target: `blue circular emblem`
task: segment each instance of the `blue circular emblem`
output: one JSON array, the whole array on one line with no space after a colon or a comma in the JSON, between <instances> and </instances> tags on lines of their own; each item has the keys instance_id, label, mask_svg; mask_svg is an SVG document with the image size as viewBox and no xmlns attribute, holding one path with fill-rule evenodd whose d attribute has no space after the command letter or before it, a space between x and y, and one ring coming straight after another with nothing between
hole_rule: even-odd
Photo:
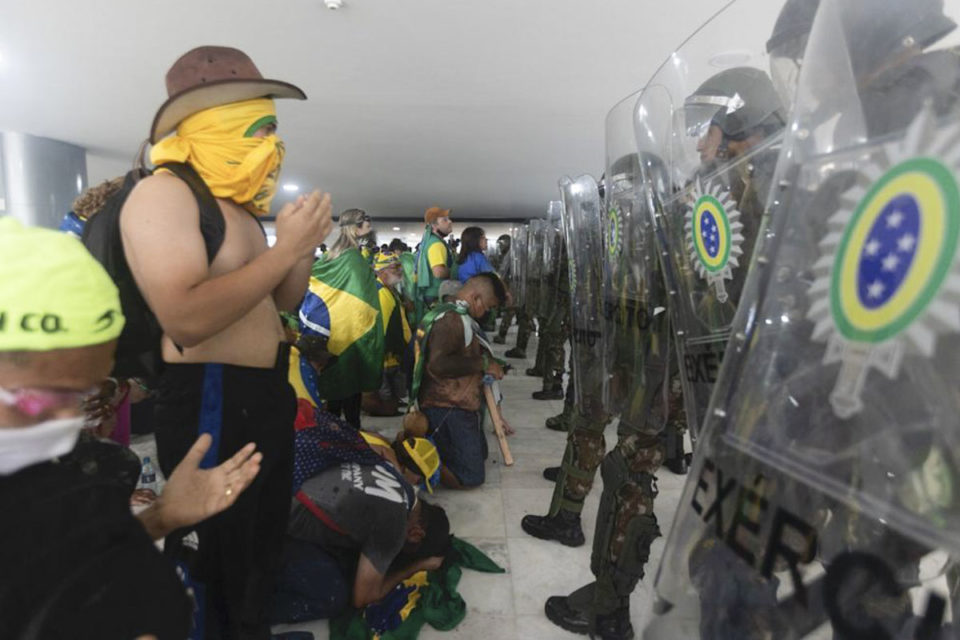
<instances>
[{"instance_id":1,"label":"blue circular emblem","mask_svg":"<svg viewBox=\"0 0 960 640\"><path fill-rule=\"evenodd\" d=\"M700 221L700 228L699 230L703 245L708 255L712 258L716 258L720 252L720 238L718 222L711 211L707 210L702 215Z\"/></svg>"},{"instance_id":2,"label":"blue circular emblem","mask_svg":"<svg viewBox=\"0 0 960 640\"><path fill-rule=\"evenodd\" d=\"M860 254L857 272L857 292L861 304L868 309L877 309L886 304L902 286L916 255L920 233L920 209L917 201L911 194L902 194L889 201L884 207L871 226Z\"/></svg>"}]
</instances>

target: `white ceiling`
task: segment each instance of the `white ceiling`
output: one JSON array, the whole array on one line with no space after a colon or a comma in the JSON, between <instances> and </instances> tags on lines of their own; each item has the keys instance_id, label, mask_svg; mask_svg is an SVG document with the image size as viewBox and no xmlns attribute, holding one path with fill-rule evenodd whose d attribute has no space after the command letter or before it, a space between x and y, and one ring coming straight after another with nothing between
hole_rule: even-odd
<instances>
[{"instance_id":1,"label":"white ceiling","mask_svg":"<svg viewBox=\"0 0 960 640\"><path fill-rule=\"evenodd\" d=\"M332 191L336 210L358 206L377 216L416 218L432 203L454 208L456 218L541 216L561 174L602 172L604 115L620 98L642 87L662 59L726 0L348 0L339 12L326 9L321 0L86 0L0 0L0 127L73 142L104 155L131 158L165 96L163 76L179 54L202 43L235 46L249 52L265 76L299 84L311 98L307 102L285 101L279 105L280 130L288 149L283 180Z\"/></svg>"}]
</instances>

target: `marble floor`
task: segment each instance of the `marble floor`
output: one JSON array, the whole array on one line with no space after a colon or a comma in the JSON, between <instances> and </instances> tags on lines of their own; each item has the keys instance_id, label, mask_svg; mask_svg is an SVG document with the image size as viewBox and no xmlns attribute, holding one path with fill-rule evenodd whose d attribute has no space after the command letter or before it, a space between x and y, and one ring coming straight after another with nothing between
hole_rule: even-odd
<instances>
[{"instance_id":1,"label":"marble floor","mask_svg":"<svg viewBox=\"0 0 960 640\"><path fill-rule=\"evenodd\" d=\"M540 475L544 467L559 464L564 450L566 434L545 429L544 420L562 411L562 401L535 401L530 394L541 388L541 380L524 375L525 370L532 366L537 344L534 336L528 346L527 361L509 360L515 366L502 384L505 416L517 432L509 441L516 464L504 467L495 438L488 433L491 455L487 463L487 484L465 493L440 489L431 500L447 509L452 532L476 545L507 570L506 574L492 575L465 570L459 588L469 610L465 619L453 631L439 632L425 626L420 638L519 640L585 638L566 632L547 621L542 608L548 596L566 594L591 581L590 556L594 525L602 483L599 475L584 508L585 546L576 549L533 538L522 531L520 521L525 514L546 514L554 486ZM664 536L654 542L645 580L639 584L631 600L632 621L638 636L652 614L652 582L685 480L664 469L658 473L659 493L655 508ZM362 417L364 426L393 436L399 426L399 419ZM275 631L310 630L318 640L329 637L325 620L312 623L277 627ZM514 343L513 328L505 346L498 346L500 354ZM608 426L608 446L614 441L615 425Z\"/></svg>"}]
</instances>

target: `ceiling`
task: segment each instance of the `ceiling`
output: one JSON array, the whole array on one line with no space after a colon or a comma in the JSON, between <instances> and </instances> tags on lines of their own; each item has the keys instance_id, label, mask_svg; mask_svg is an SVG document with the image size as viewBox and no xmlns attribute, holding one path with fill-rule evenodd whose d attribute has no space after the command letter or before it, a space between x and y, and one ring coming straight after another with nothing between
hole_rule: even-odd
<instances>
[{"instance_id":1,"label":"ceiling","mask_svg":"<svg viewBox=\"0 0 960 640\"><path fill-rule=\"evenodd\" d=\"M328 11L321 0L137 0L30 0L0 0L3 19L0 23L0 129L25 132L79 144L102 156L132 158L165 94L163 76L179 54L202 43L235 46L249 53L265 76L297 83L310 96L308 102L284 101L278 105L280 129L288 150L282 181L333 192L335 210L360 206L375 216L417 219L430 204L452 207L456 218L516 218L542 215L561 175L602 172L604 115L619 99L639 88L675 47L726 0L346 0L342 10Z\"/></svg>"}]
</instances>

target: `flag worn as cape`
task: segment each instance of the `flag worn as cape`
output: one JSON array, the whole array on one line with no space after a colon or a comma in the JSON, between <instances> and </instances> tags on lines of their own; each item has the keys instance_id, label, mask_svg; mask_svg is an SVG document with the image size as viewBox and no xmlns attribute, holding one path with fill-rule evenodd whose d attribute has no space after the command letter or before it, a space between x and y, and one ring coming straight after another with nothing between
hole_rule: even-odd
<instances>
[{"instance_id":1,"label":"flag worn as cape","mask_svg":"<svg viewBox=\"0 0 960 640\"><path fill-rule=\"evenodd\" d=\"M373 391L380 387L384 350L384 340L380 308L375 276L358 249L352 248L332 260L322 258L314 263L307 293L301 306L299 316L301 332L328 336L327 350L338 358L317 377L317 392L324 400L339 400L363 391Z\"/></svg>"},{"instance_id":2,"label":"flag worn as cape","mask_svg":"<svg viewBox=\"0 0 960 640\"><path fill-rule=\"evenodd\" d=\"M464 568L489 573L506 573L503 569L473 545L453 536L451 551L442 567L436 571L418 573L400 584L385 598L362 611L350 609L330 621L330 640L415 640L423 626L428 623L435 629L443 631L450 630L457 626L466 616L466 604L457 589Z\"/></svg>"}]
</instances>

